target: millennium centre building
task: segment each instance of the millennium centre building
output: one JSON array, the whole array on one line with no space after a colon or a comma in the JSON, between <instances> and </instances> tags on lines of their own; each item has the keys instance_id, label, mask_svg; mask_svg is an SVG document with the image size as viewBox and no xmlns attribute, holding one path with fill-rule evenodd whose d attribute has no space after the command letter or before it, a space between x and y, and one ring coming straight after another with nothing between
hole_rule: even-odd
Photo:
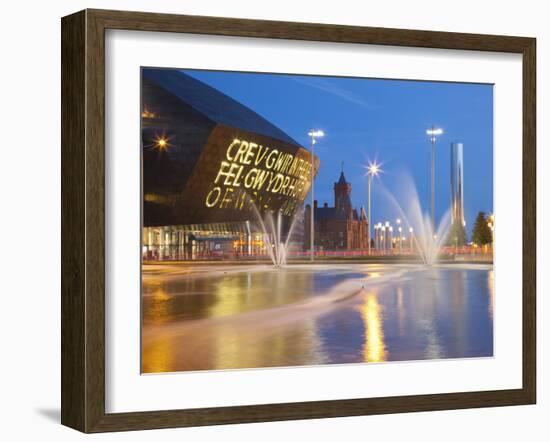
<instances>
[{"instance_id":1,"label":"millennium centre building","mask_svg":"<svg viewBox=\"0 0 550 442\"><path fill-rule=\"evenodd\" d=\"M266 241L261 219L266 212L282 213L283 226L289 226L292 219L299 214L310 188L312 176L310 152L277 127L252 110L216 89L178 70L143 68L142 73L141 145L142 153L142 253L144 259L196 259L222 257L260 256L266 254ZM314 157L314 174L318 171L319 159Z\"/></svg>"}]
</instances>

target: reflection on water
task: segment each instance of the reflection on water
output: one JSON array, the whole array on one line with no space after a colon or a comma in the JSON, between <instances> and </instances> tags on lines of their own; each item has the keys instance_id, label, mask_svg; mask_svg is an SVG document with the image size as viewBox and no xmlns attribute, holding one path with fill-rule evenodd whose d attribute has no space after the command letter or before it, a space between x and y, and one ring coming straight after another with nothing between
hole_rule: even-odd
<instances>
[{"instance_id":1,"label":"reflection on water","mask_svg":"<svg viewBox=\"0 0 550 442\"><path fill-rule=\"evenodd\" d=\"M487 276L489 295L489 306L488 304L489 314L491 320L493 319L494 291L494 271L492 270L488 272L488 278Z\"/></svg>"},{"instance_id":2,"label":"reflection on water","mask_svg":"<svg viewBox=\"0 0 550 442\"><path fill-rule=\"evenodd\" d=\"M322 266L293 266L278 270L268 268L229 266L203 271L174 272L169 266L154 266L154 270L144 269L142 296L142 371L146 373L194 370L247 368L451 358L493 356L493 307L494 297L493 272L490 266L464 266L429 268L411 266L354 264Z\"/></svg>"},{"instance_id":3,"label":"reflection on water","mask_svg":"<svg viewBox=\"0 0 550 442\"><path fill-rule=\"evenodd\" d=\"M333 286L344 280L374 277L378 274L367 274L351 271L328 271L314 275L308 270L291 268L278 270L267 267L262 271L236 271L230 268L214 276L202 273L193 275L186 274L181 277L167 276L164 280L157 274L152 278L144 277L142 287L143 324L190 319L220 317L288 304L302 300L315 295L322 295ZM163 315L158 315L162 311Z\"/></svg>"},{"instance_id":4,"label":"reflection on water","mask_svg":"<svg viewBox=\"0 0 550 442\"><path fill-rule=\"evenodd\" d=\"M382 325L382 318L381 307L378 301L376 293L371 291L364 298L364 302L360 309L364 325L364 337L365 341L363 350L364 362L381 362L386 360L386 350L384 342L384 333Z\"/></svg>"}]
</instances>

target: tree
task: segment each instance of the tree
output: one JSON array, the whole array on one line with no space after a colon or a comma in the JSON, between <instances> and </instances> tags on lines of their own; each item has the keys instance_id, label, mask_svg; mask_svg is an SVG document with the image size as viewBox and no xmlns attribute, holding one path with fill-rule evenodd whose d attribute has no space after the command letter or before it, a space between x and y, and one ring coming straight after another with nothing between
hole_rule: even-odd
<instances>
[{"instance_id":1,"label":"tree","mask_svg":"<svg viewBox=\"0 0 550 442\"><path fill-rule=\"evenodd\" d=\"M490 228L488 224L488 221L484 212L479 212L476 218L473 229L472 234L472 242L480 246L492 243L492 233Z\"/></svg>"},{"instance_id":2,"label":"tree","mask_svg":"<svg viewBox=\"0 0 550 442\"><path fill-rule=\"evenodd\" d=\"M454 222L451 226L447 235L446 244L449 246L464 246L467 242L466 232L463 224Z\"/></svg>"}]
</instances>

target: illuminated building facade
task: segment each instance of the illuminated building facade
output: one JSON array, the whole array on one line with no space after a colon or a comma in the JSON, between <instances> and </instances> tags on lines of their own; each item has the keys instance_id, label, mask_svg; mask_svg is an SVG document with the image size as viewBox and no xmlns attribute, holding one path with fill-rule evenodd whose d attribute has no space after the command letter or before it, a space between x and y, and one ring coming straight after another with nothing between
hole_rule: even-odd
<instances>
[{"instance_id":1,"label":"illuminated building facade","mask_svg":"<svg viewBox=\"0 0 550 442\"><path fill-rule=\"evenodd\" d=\"M463 175L464 171L463 152L463 143L451 143L451 210L452 224L459 223L457 224L464 226L465 224L464 211Z\"/></svg>"},{"instance_id":2,"label":"illuminated building facade","mask_svg":"<svg viewBox=\"0 0 550 442\"><path fill-rule=\"evenodd\" d=\"M316 250L355 250L368 248L368 223L365 210L362 206L359 212L352 207L351 198L352 186L346 179L342 170L339 180L334 185L334 207L329 207L327 203L318 208L317 201L314 201L314 238ZM305 212L305 241L304 246L305 250L310 250L310 229L311 207L308 203Z\"/></svg>"},{"instance_id":3,"label":"illuminated building facade","mask_svg":"<svg viewBox=\"0 0 550 442\"><path fill-rule=\"evenodd\" d=\"M142 252L145 259L190 259L262 255L266 249L255 208L261 213L268 211L281 212L287 225L302 205L310 188L311 178L311 154L281 130L247 107L208 85L174 69L148 69L142 69L142 165L143 207ZM319 159L314 158L315 174L319 166Z\"/></svg>"}]
</instances>

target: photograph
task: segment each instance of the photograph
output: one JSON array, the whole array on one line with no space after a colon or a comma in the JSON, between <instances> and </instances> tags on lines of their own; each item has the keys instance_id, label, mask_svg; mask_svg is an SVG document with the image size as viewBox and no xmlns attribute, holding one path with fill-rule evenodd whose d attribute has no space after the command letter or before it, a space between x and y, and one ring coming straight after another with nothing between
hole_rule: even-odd
<instances>
[{"instance_id":1,"label":"photograph","mask_svg":"<svg viewBox=\"0 0 550 442\"><path fill-rule=\"evenodd\" d=\"M493 357L495 216L493 204L493 84L271 73L203 70L157 66L141 68L141 374L221 370L275 368L347 364L394 363Z\"/></svg>"}]
</instances>

